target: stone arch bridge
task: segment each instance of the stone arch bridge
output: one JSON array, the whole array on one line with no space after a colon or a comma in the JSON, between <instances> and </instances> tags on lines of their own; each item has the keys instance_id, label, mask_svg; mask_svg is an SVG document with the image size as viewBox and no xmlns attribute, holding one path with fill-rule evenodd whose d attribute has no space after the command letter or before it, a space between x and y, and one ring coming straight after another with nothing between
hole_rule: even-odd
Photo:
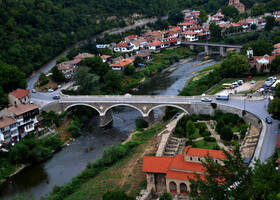
<instances>
[{"instance_id":1,"label":"stone arch bridge","mask_svg":"<svg viewBox=\"0 0 280 200\"><path fill-rule=\"evenodd\" d=\"M59 101L55 101L42 107L41 110L49 111L53 110L57 112L61 112L66 111L72 107L82 105L90 107L94 109L99 113L100 119L100 126L102 127L107 125L113 120L112 115L112 108L120 106L126 106L134 108L139 111L142 115L144 119L150 123L154 121L154 109L169 106L178 108L184 112L188 114L210 114L215 111L209 103L201 102L192 102L191 99L199 99L202 97L189 97L167 96L103 96L71 96L63 95Z\"/></svg>"}]
</instances>

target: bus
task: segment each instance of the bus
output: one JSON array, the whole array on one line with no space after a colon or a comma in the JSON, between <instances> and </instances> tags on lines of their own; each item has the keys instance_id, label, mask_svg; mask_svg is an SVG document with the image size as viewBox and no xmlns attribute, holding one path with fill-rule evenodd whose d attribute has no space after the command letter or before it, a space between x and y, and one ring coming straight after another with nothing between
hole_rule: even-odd
<instances>
[{"instance_id":1,"label":"bus","mask_svg":"<svg viewBox=\"0 0 280 200\"><path fill-rule=\"evenodd\" d=\"M223 89L232 88L232 84L228 83L224 83L223 85L222 83L222 87Z\"/></svg>"}]
</instances>

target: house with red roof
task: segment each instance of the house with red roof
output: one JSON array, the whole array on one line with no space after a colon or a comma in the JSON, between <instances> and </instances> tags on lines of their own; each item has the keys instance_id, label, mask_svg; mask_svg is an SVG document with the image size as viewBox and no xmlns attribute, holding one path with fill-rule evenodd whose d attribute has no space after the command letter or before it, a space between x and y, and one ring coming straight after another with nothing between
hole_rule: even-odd
<instances>
[{"instance_id":1,"label":"house with red roof","mask_svg":"<svg viewBox=\"0 0 280 200\"><path fill-rule=\"evenodd\" d=\"M132 42L135 40L136 40L140 37L137 35L129 35L125 37L125 41Z\"/></svg>"},{"instance_id":2,"label":"house with red roof","mask_svg":"<svg viewBox=\"0 0 280 200\"><path fill-rule=\"evenodd\" d=\"M18 90L13 91L8 94L8 100L10 105L12 106L20 104L26 104L30 103L30 99L31 99L29 90L20 89L16 89Z\"/></svg>"},{"instance_id":3,"label":"house with red roof","mask_svg":"<svg viewBox=\"0 0 280 200\"><path fill-rule=\"evenodd\" d=\"M202 161L205 161L205 156L209 155L216 162L223 164L223 161L226 157L222 150L213 150L194 148L187 146L184 151L184 154L179 154L174 157L163 157L145 156L143 159L143 164L142 171L146 173L147 185L148 188L152 188L154 192L159 192L165 190L171 193L181 195L186 195L190 190L190 179L195 179L195 173L200 174L203 179L206 170L202 164Z\"/></svg>"},{"instance_id":4,"label":"house with red roof","mask_svg":"<svg viewBox=\"0 0 280 200\"><path fill-rule=\"evenodd\" d=\"M185 31L181 33L180 34L180 35L183 40L189 41L193 42L191 41L197 41L198 39L198 32L190 31Z\"/></svg>"},{"instance_id":5,"label":"house with red roof","mask_svg":"<svg viewBox=\"0 0 280 200\"><path fill-rule=\"evenodd\" d=\"M265 56L253 56L251 60L248 61L248 62L250 69L252 68L256 68L258 72L262 71L267 72L269 72L269 70L267 66L269 64L275 59L275 56L263 55Z\"/></svg>"},{"instance_id":6,"label":"house with red roof","mask_svg":"<svg viewBox=\"0 0 280 200\"><path fill-rule=\"evenodd\" d=\"M276 19L280 19L280 12L276 12L275 14L274 12L274 16Z\"/></svg>"},{"instance_id":7,"label":"house with red roof","mask_svg":"<svg viewBox=\"0 0 280 200\"><path fill-rule=\"evenodd\" d=\"M116 52L124 53L131 52L134 50L134 46L133 43L124 41L121 42L114 46L113 50Z\"/></svg>"},{"instance_id":8,"label":"house with red roof","mask_svg":"<svg viewBox=\"0 0 280 200\"><path fill-rule=\"evenodd\" d=\"M161 40L157 40L153 42L149 43L149 45L148 45L150 50L158 50L162 48L168 48L166 47L176 46L181 44L181 39L176 37L170 37L168 38L162 38Z\"/></svg>"},{"instance_id":9,"label":"house with red roof","mask_svg":"<svg viewBox=\"0 0 280 200\"><path fill-rule=\"evenodd\" d=\"M110 65L110 66L112 69L113 70L120 71L124 69L127 65L133 65L133 62L136 60L134 59L129 58L121 60L120 61Z\"/></svg>"}]
</instances>

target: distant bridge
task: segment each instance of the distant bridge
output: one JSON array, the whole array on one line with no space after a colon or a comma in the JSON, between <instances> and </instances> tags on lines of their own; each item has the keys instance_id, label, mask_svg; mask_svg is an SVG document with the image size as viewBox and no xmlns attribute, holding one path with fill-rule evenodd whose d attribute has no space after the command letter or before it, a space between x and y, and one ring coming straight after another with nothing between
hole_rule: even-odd
<instances>
[{"instance_id":1,"label":"distant bridge","mask_svg":"<svg viewBox=\"0 0 280 200\"><path fill-rule=\"evenodd\" d=\"M203 43L187 42L181 42L181 45L188 45L192 51L193 50L197 47L195 46L204 46L205 54L206 55L211 55L212 53L212 48L214 47L218 47L220 51L220 55L222 56L226 56L227 54L227 49L234 49L237 51L235 52L240 52L240 51L242 48L242 46L238 45L231 45L219 44Z\"/></svg>"}]
</instances>

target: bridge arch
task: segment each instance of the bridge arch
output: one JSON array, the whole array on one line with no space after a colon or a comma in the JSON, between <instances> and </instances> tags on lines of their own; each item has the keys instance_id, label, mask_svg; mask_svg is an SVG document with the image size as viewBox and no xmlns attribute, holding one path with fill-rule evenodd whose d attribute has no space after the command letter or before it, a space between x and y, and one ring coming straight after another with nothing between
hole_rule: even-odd
<instances>
[{"instance_id":1,"label":"bridge arch","mask_svg":"<svg viewBox=\"0 0 280 200\"><path fill-rule=\"evenodd\" d=\"M150 113L150 112L157 108L166 107L174 107L184 111L185 113L190 114L189 111L188 111L184 108L180 106L172 104L160 104L162 105L158 105L152 108L147 112L147 117Z\"/></svg>"},{"instance_id":2,"label":"bridge arch","mask_svg":"<svg viewBox=\"0 0 280 200\"><path fill-rule=\"evenodd\" d=\"M125 106L133 108L139 111L142 115L142 116L146 116L145 115L142 111L142 110L135 106L130 104L115 104L107 108L104 112L105 115L106 113L106 112L112 108L120 106Z\"/></svg>"},{"instance_id":3,"label":"bridge arch","mask_svg":"<svg viewBox=\"0 0 280 200\"><path fill-rule=\"evenodd\" d=\"M101 114L98 108L95 107L89 104L83 103L75 103L77 104L72 104L66 107L64 110L67 111L69 108L77 106L87 106L92 108L98 112L100 116L100 114Z\"/></svg>"}]
</instances>

